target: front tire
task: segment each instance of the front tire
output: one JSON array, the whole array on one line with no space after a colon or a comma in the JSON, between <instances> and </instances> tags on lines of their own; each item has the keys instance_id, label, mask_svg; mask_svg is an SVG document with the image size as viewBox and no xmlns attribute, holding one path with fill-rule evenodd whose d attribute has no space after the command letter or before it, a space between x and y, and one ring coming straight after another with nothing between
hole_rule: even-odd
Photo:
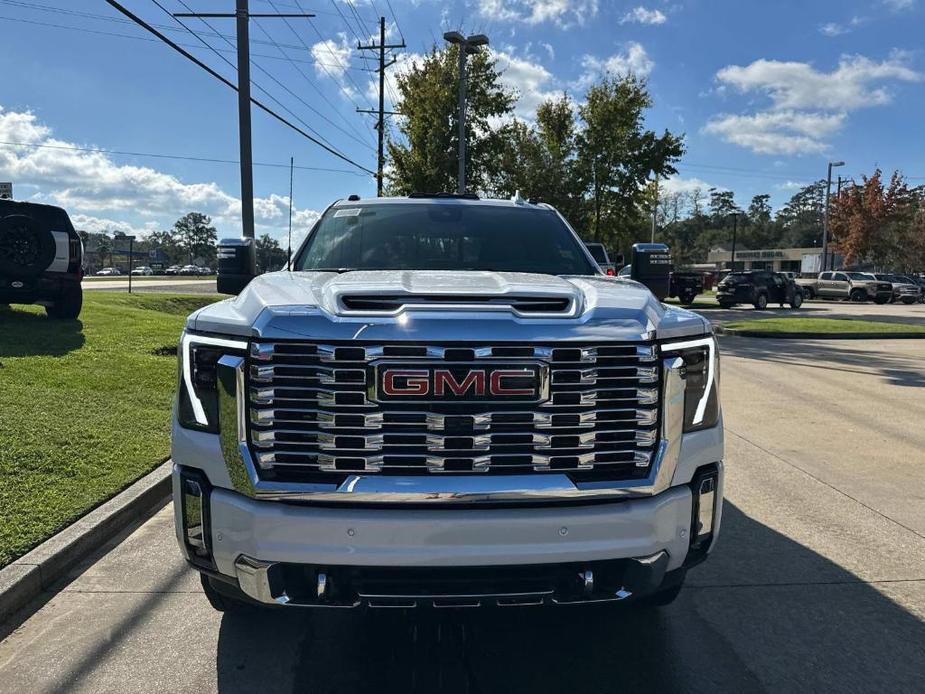
<instances>
[{"instance_id":1,"label":"front tire","mask_svg":"<svg viewBox=\"0 0 925 694\"><path fill-rule=\"evenodd\" d=\"M790 303L791 307L794 309L799 309L803 302L803 296L799 293L795 293Z\"/></svg>"},{"instance_id":2,"label":"front tire","mask_svg":"<svg viewBox=\"0 0 925 694\"><path fill-rule=\"evenodd\" d=\"M201 583L205 596L210 604L216 611L224 613L229 613L247 609L253 606L250 603L238 598L233 597L228 593L233 589L221 590L216 587L216 583L211 578L204 574L200 574Z\"/></svg>"},{"instance_id":3,"label":"front tire","mask_svg":"<svg viewBox=\"0 0 925 694\"><path fill-rule=\"evenodd\" d=\"M910 305L916 302L916 299L911 297L907 297L902 299L902 303L906 305Z\"/></svg>"},{"instance_id":4,"label":"front tire","mask_svg":"<svg viewBox=\"0 0 925 694\"><path fill-rule=\"evenodd\" d=\"M758 310L763 310L767 308L767 304L768 302L766 294L760 293L756 298L754 303L754 307Z\"/></svg>"},{"instance_id":5,"label":"front tire","mask_svg":"<svg viewBox=\"0 0 925 694\"><path fill-rule=\"evenodd\" d=\"M874 299L874 303L878 305L882 305L887 303L891 300L890 299L889 297L875 297Z\"/></svg>"}]
</instances>

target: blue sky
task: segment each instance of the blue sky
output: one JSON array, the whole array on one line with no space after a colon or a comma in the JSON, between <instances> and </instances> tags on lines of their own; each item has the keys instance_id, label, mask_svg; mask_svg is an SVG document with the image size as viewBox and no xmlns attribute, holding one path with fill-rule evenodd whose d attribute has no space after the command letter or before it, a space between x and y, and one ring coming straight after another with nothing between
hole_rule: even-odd
<instances>
[{"instance_id":1,"label":"blue sky","mask_svg":"<svg viewBox=\"0 0 925 694\"><path fill-rule=\"evenodd\" d=\"M742 207L757 193L769 192L778 207L800 186L824 175L828 159L844 159L843 175L857 177L875 168L903 170L913 184L925 184L925 149L921 145L921 125L925 111L925 57L920 46L925 27L925 0L756 1L702 0L463 0L251 0L253 12L315 11L317 18L252 21L253 80L271 94L253 92L300 125L307 124L345 155L369 168L375 168L373 117L355 113L374 104L375 78L355 44L373 33L380 13L389 19L389 40L408 43L391 72L404 69L449 28L489 34L506 82L521 94L517 114L527 119L543 98L566 91L578 102L585 86L605 71L633 71L648 78L655 105L648 118L649 127L685 133L688 151L670 190L716 187L732 189ZM212 215L223 234L237 234L239 180L236 164L138 155L157 154L234 161L238 155L236 96L232 91L131 24L101 0L0 0L0 143L0 161L0 180L14 180L16 198L62 203L82 228L144 230L163 228L193 208ZM374 195L375 181L258 111L254 112L254 159L265 165L254 168L258 230L282 237L286 228L290 155L298 165L294 188L296 236L331 200L352 193ZM148 21L175 29L165 32L231 79L233 70L171 19L153 0L124 0L125 5ZM200 22L186 21L233 63L230 45ZM228 11L234 0L183 0L197 11ZM233 35L232 20L209 20L221 34ZM181 0L157 0L167 11L186 11ZM76 150L72 146L140 154L105 154Z\"/></svg>"}]
</instances>

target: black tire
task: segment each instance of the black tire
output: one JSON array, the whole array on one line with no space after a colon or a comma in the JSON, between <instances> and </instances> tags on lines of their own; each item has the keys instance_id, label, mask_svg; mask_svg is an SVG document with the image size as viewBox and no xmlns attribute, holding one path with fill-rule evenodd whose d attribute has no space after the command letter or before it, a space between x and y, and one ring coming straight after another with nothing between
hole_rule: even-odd
<instances>
[{"instance_id":1,"label":"black tire","mask_svg":"<svg viewBox=\"0 0 925 694\"><path fill-rule=\"evenodd\" d=\"M0 274L15 278L26 279L36 277L46 270L54 259L56 248L54 237L49 230L41 228L31 217L24 215L8 215L0 220Z\"/></svg>"},{"instance_id":2,"label":"black tire","mask_svg":"<svg viewBox=\"0 0 925 694\"><path fill-rule=\"evenodd\" d=\"M685 294L681 296L680 295L679 300L682 305L689 305L693 304L697 294Z\"/></svg>"},{"instance_id":3,"label":"black tire","mask_svg":"<svg viewBox=\"0 0 925 694\"><path fill-rule=\"evenodd\" d=\"M79 284L65 287L58 298L53 305L46 307L46 312L49 318L60 320L74 320L78 318L82 308L82 290Z\"/></svg>"},{"instance_id":4,"label":"black tire","mask_svg":"<svg viewBox=\"0 0 925 694\"><path fill-rule=\"evenodd\" d=\"M205 595L209 603L216 611L225 613L234 612L251 608L252 604L242 599L236 598L228 594L234 589L230 586L221 590L215 587L217 582L204 574L200 574L201 583Z\"/></svg>"},{"instance_id":5,"label":"black tire","mask_svg":"<svg viewBox=\"0 0 925 694\"><path fill-rule=\"evenodd\" d=\"M867 292L861 289L852 289L849 295L849 301L854 302L864 302L868 300Z\"/></svg>"},{"instance_id":6,"label":"black tire","mask_svg":"<svg viewBox=\"0 0 925 694\"><path fill-rule=\"evenodd\" d=\"M889 297L879 297L879 296L874 298L874 303L878 305L882 305L887 303L891 300L890 299Z\"/></svg>"},{"instance_id":7,"label":"black tire","mask_svg":"<svg viewBox=\"0 0 925 694\"><path fill-rule=\"evenodd\" d=\"M734 307L734 303L730 302L722 301L717 302L719 303L720 307L724 309L728 309L732 308L733 305Z\"/></svg>"},{"instance_id":8,"label":"black tire","mask_svg":"<svg viewBox=\"0 0 925 694\"><path fill-rule=\"evenodd\" d=\"M802 294L797 292L793 296L790 302L791 307L794 309L799 309L803 302L803 298Z\"/></svg>"},{"instance_id":9,"label":"black tire","mask_svg":"<svg viewBox=\"0 0 925 694\"><path fill-rule=\"evenodd\" d=\"M815 294L814 290L810 287L805 287L803 291L805 300L812 300L815 298Z\"/></svg>"},{"instance_id":10,"label":"black tire","mask_svg":"<svg viewBox=\"0 0 925 694\"><path fill-rule=\"evenodd\" d=\"M905 297L901 299L902 303L906 305L910 305L914 303L916 303L917 299L912 297Z\"/></svg>"},{"instance_id":11,"label":"black tire","mask_svg":"<svg viewBox=\"0 0 925 694\"><path fill-rule=\"evenodd\" d=\"M755 309L759 310L763 310L767 308L767 295L763 293L759 293L756 298L754 304Z\"/></svg>"}]
</instances>

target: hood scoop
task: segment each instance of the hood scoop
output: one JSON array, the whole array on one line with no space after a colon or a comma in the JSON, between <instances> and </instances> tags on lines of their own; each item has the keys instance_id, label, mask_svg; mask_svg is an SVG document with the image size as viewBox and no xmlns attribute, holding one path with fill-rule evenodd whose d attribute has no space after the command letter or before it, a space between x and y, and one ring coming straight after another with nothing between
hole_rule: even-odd
<instances>
[{"instance_id":1,"label":"hood scoop","mask_svg":"<svg viewBox=\"0 0 925 694\"><path fill-rule=\"evenodd\" d=\"M378 314L394 314L410 309L449 311L508 311L520 315L538 317L553 315L558 316L567 316L572 315L574 296L518 296L504 295L498 296L439 294L346 294L339 297L343 311L347 313Z\"/></svg>"}]
</instances>

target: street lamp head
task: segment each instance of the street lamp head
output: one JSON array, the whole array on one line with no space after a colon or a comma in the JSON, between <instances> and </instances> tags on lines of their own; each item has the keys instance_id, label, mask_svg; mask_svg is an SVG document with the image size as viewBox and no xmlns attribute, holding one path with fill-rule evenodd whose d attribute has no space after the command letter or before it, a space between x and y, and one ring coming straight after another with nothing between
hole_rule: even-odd
<instances>
[{"instance_id":1,"label":"street lamp head","mask_svg":"<svg viewBox=\"0 0 925 694\"><path fill-rule=\"evenodd\" d=\"M845 165L845 161L836 161L834 162L830 162L830 166L835 167L840 167Z\"/></svg>"},{"instance_id":2,"label":"street lamp head","mask_svg":"<svg viewBox=\"0 0 925 694\"><path fill-rule=\"evenodd\" d=\"M489 44L489 39L486 35L482 34L474 34L476 35L471 35L466 38L467 43L472 46L485 46Z\"/></svg>"},{"instance_id":3,"label":"street lamp head","mask_svg":"<svg viewBox=\"0 0 925 694\"><path fill-rule=\"evenodd\" d=\"M447 42L455 44L462 44L466 42L465 38L460 32L456 31L445 32L443 37Z\"/></svg>"}]
</instances>

